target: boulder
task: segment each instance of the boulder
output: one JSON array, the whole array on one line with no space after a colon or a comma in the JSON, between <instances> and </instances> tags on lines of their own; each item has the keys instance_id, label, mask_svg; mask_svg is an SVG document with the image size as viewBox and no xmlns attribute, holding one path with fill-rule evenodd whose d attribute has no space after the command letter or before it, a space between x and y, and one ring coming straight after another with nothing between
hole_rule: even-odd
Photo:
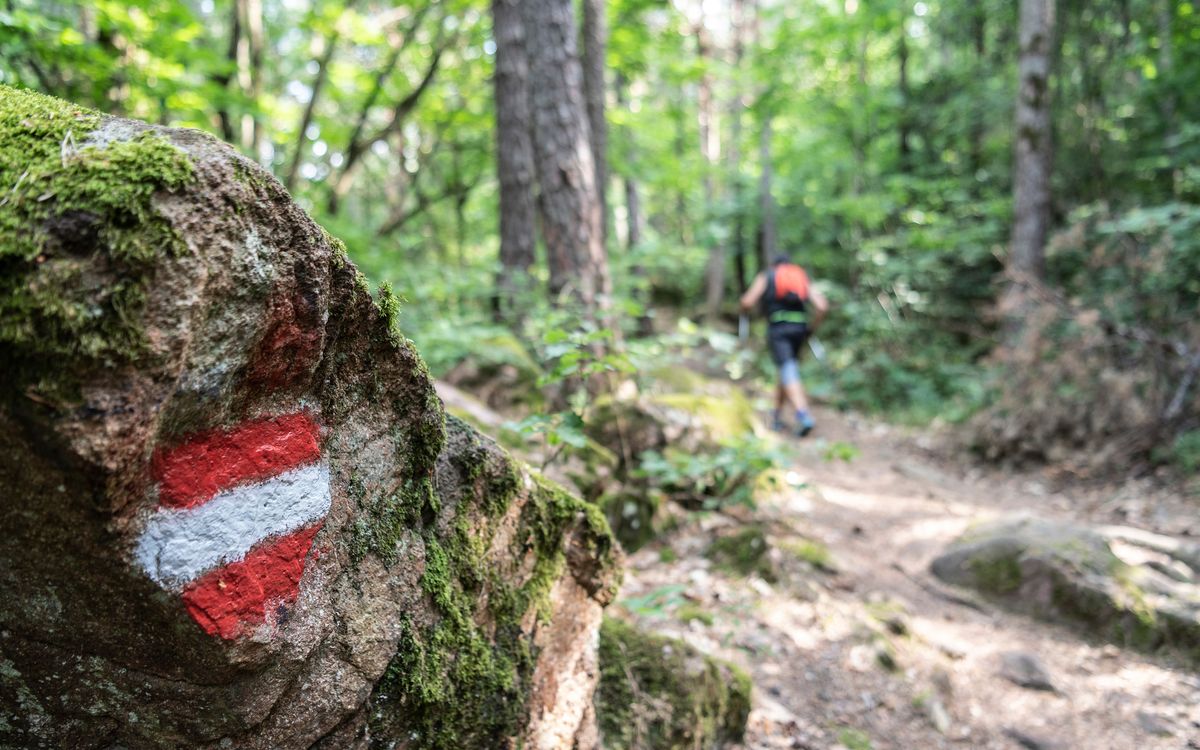
<instances>
[{"instance_id":1,"label":"boulder","mask_svg":"<svg viewBox=\"0 0 1200 750\"><path fill-rule=\"evenodd\" d=\"M1046 620L1067 622L1097 637L1145 650L1168 648L1194 664L1200 664L1200 586L1171 579L1151 565L1131 564L1116 555L1105 535L1081 525L1031 518L1001 520L969 531L932 562L932 572L946 582L975 588L1009 607Z\"/></svg>"},{"instance_id":2,"label":"boulder","mask_svg":"<svg viewBox=\"0 0 1200 750\"><path fill-rule=\"evenodd\" d=\"M601 513L531 471L462 421L445 417L426 366L395 325L396 301L385 288L376 302L339 244L306 216L273 178L208 135L101 116L46 97L0 86L0 358L5 368L0 406L0 747L357 748L566 747L595 729L588 706L598 678L597 643L602 607L614 594L618 572L615 546Z\"/></svg>"},{"instance_id":3,"label":"boulder","mask_svg":"<svg viewBox=\"0 0 1200 750\"><path fill-rule=\"evenodd\" d=\"M601 680L595 701L602 746L606 750L711 750L742 741L750 712L751 684L749 677L737 667L703 655L683 642L646 633L620 620L606 618L600 631Z\"/></svg>"}]
</instances>

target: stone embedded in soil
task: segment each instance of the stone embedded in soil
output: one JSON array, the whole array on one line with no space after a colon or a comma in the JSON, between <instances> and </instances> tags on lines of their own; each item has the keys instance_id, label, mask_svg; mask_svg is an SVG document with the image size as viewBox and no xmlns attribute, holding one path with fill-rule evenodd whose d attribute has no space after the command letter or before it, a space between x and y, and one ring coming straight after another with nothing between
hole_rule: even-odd
<instances>
[{"instance_id":1,"label":"stone embedded in soil","mask_svg":"<svg viewBox=\"0 0 1200 750\"><path fill-rule=\"evenodd\" d=\"M931 563L932 572L946 582L975 588L1013 609L1050 621L1067 622L1091 634L1126 646L1152 651L1164 648L1193 664L1200 664L1200 587L1176 581L1146 565L1129 565L1115 555L1104 536L1086 526L1031 518L1020 518L996 522L967 532Z\"/></svg>"},{"instance_id":2,"label":"stone embedded in soil","mask_svg":"<svg viewBox=\"0 0 1200 750\"><path fill-rule=\"evenodd\" d=\"M13 187L0 210L0 224L24 230L0 233L0 358L6 369L0 401L0 611L0 746L293 748L562 746L588 728L602 606L613 596L619 567L614 542L600 513L520 465L460 420L445 418L424 363L395 327L396 300L384 292L377 303L340 246L298 208L274 179L208 135L101 116L46 97L0 87L0 183Z\"/></svg>"},{"instance_id":3,"label":"stone embedded in soil","mask_svg":"<svg viewBox=\"0 0 1200 750\"><path fill-rule=\"evenodd\" d=\"M1047 691L1056 691L1047 670L1039 658L1035 655L1023 652L1006 652L1001 655L1000 675L1017 685L1029 689Z\"/></svg>"},{"instance_id":4,"label":"stone embedded in soil","mask_svg":"<svg viewBox=\"0 0 1200 750\"><path fill-rule=\"evenodd\" d=\"M596 702L602 746L606 750L690 750L694 748L716 748L742 741L749 716L751 685L749 678L737 667L703 655L683 642L646 633L622 621L606 618L600 632L601 679Z\"/></svg>"}]
</instances>

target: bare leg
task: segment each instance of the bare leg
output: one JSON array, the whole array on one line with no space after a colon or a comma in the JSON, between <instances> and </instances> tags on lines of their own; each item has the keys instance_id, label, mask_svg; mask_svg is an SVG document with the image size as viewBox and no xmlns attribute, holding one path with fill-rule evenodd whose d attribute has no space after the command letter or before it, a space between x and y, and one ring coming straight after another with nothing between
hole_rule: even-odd
<instances>
[{"instance_id":1,"label":"bare leg","mask_svg":"<svg viewBox=\"0 0 1200 750\"><path fill-rule=\"evenodd\" d=\"M799 381L788 383L785 387L786 391L786 395L796 411L806 411L808 408L808 403L806 395L802 385Z\"/></svg>"}]
</instances>

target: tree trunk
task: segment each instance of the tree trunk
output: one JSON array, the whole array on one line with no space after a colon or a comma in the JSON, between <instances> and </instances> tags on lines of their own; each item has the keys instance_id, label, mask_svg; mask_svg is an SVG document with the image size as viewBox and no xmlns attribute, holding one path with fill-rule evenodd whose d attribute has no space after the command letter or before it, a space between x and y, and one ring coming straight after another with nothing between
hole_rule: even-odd
<instances>
[{"instance_id":1,"label":"tree trunk","mask_svg":"<svg viewBox=\"0 0 1200 750\"><path fill-rule=\"evenodd\" d=\"M550 295L557 304L571 298L580 304L584 317L605 324L610 303L611 288L605 248L601 240L600 210L596 193L587 116L582 89L582 70L577 51L577 31L571 0L522 0L521 9L525 28L532 110L534 157L540 189L538 204L550 275Z\"/></svg>"},{"instance_id":2,"label":"tree trunk","mask_svg":"<svg viewBox=\"0 0 1200 750\"><path fill-rule=\"evenodd\" d=\"M1173 46L1173 19L1175 11L1175 3L1171 0L1159 0L1157 11L1158 34L1160 42L1158 68L1158 78L1166 83L1166 88L1161 97L1160 102L1163 120L1164 151L1168 158L1167 176L1172 194L1177 194L1180 180L1179 170L1177 165L1176 122L1176 114L1177 104L1172 75L1174 65Z\"/></svg>"},{"instance_id":3,"label":"tree trunk","mask_svg":"<svg viewBox=\"0 0 1200 750\"><path fill-rule=\"evenodd\" d=\"M340 30L336 25L328 38L323 41L324 46L318 53L315 61L318 67L311 86L310 97L305 106L299 125L294 151L284 181L285 188L290 192L294 187L300 164L303 159L307 137L306 133L314 115L316 104L328 77L328 70L340 38ZM343 12L352 10L358 0L347 0L343 7Z\"/></svg>"},{"instance_id":4,"label":"tree trunk","mask_svg":"<svg viewBox=\"0 0 1200 750\"><path fill-rule=\"evenodd\" d=\"M900 173L908 173L911 167L910 124L910 106L911 94L908 74L909 52L906 26L908 18L907 12L902 12L899 25L899 38L897 50L898 66L898 84L900 99L898 118L898 147L899 167Z\"/></svg>"},{"instance_id":5,"label":"tree trunk","mask_svg":"<svg viewBox=\"0 0 1200 750\"><path fill-rule=\"evenodd\" d=\"M698 127L701 153L704 163L703 187L704 195L704 218L707 224L716 221L717 195L715 178L719 160L719 133L712 75L708 68L712 57L711 41L702 15L696 30L698 58L704 69L699 81L698 100ZM705 315L710 325L717 320L724 295L726 255L724 243L718 238L712 237L708 231L701 235L710 243L709 256L705 274L706 284L706 298Z\"/></svg>"},{"instance_id":6,"label":"tree trunk","mask_svg":"<svg viewBox=\"0 0 1200 750\"><path fill-rule=\"evenodd\" d=\"M229 84L233 77L230 73L224 72L214 77L215 82L221 86L223 100L219 104L217 112L222 137L225 142L236 145L237 132L235 125L235 119L229 108ZM236 71L239 65L239 50L241 46L242 27L241 20L241 0L234 0L231 7L229 39L227 44L226 59L230 66L229 70Z\"/></svg>"},{"instance_id":7,"label":"tree trunk","mask_svg":"<svg viewBox=\"0 0 1200 750\"><path fill-rule=\"evenodd\" d=\"M606 244L608 225L607 185L608 181L607 148L607 124L605 110L606 86L605 82L607 35L607 25L604 0L583 0L583 84L589 124L594 171L594 180L601 219L601 242Z\"/></svg>"},{"instance_id":8,"label":"tree trunk","mask_svg":"<svg viewBox=\"0 0 1200 750\"><path fill-rule=\"evenodd\" d=\"M977 197L980 193L978 175L983 166L983 151L986 114L982 106L977 106L972 109L970 132L969 154L971 195ZM985 7L980 3L974 10L972 21L972 34L977 75L983 76L987 70L986 27L987 16Z\"/></svg>"},{"instance_id":9,"label":"tree trunk","mask_svg":"<svg viewBox=\"0 0 1200 750\"><path fill-rule=\"evenodd\" d=\"M761 212L759 235L760 263L762 269L769 268L776 251L776 241L775 210L772 192L772 167L771 150L773 113L764 106L761 117L759 145L760 173L759 199Z\"/></svg>"},{"instance_id":10,"label":"tree trunk","mask_svg":"<svg viewBox=\"0 0 1200 750\"><path fill-rule=\"evenodd\" d=\"M742 111L744 107L742 69L744 54L745 0L730 0L732 46L730 59L732 68L731 95L728 105L730 125L729 143L725 152L727 178L729 182L733 214L731 230L739 294L744 292L747 287L744 232L744 213L741 203L742 199L741 168Z\"/></svg>"},{"instance_id":11,"label":"tree trunk","mask_svg":"<svg viewBox=\"0 0 1200 750\"><path fill-rule=\"evenodd\" d=\"M252 111L243 113L240 124L240 136L242 149L257 161L262 131L257 106L262 87L262 68L264 41L262 6L261 0L235 0L240 24L245 33L240 36L237 48L237 81L242 93L252 105Z\"/></svg>"},{"instance_id":12,"label":"tree trunk","mask_svg":"<svg viewBox=\"0 0 1200 750\"><path fill-rule=\"evenodd\" d=\"M1051 217L1051 173L1053 160L1050 80L1055 18L1055 0L1020 0L1018 80L1015 117L1014 220L1008 266L1009 284L1004 309L1009 318L1009 338L1019 334L1027 304L1029 287L1042 281L1044 266L1044 253Z\"/></svg>"},{"instance_id":13,"label":"tree trunk","mask_svg":"<svg viewBox=\"0 0 1200 750\"><path fill-rule=\"evenodd\" d=\"M500 268L497 284L497 316L502 319L510 319L517 300L528 287L529 271L535 260L536 245L533 148L530 135L530 97L524 32L518 0L492 0L493 34L496 47L494 87L496 117L497 171L499 184Z\"/></svg>"}]
</instances>

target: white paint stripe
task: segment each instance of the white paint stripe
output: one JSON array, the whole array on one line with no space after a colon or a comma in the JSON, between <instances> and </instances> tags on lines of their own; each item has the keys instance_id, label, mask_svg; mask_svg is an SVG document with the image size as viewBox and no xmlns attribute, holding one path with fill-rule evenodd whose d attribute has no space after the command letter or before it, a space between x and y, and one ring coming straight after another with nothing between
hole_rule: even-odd
<instances>
[{"instance_id":1,"label":"white paint stripe","mask_svg":"<svg viewBox=\"0 0 1200 750\"><path fill-rule=\"evenodd\" d=\"M322 464L313 464L283 473L266 481L221 492L203 505L185 509L160 509L155 512L138 541L136 558L152 579L164 586L178 589L213 568L243 559L252 547L267 538L286 534L309 525L327 515L331 501L328 467Z\"/></svg>"}]
</instances>

